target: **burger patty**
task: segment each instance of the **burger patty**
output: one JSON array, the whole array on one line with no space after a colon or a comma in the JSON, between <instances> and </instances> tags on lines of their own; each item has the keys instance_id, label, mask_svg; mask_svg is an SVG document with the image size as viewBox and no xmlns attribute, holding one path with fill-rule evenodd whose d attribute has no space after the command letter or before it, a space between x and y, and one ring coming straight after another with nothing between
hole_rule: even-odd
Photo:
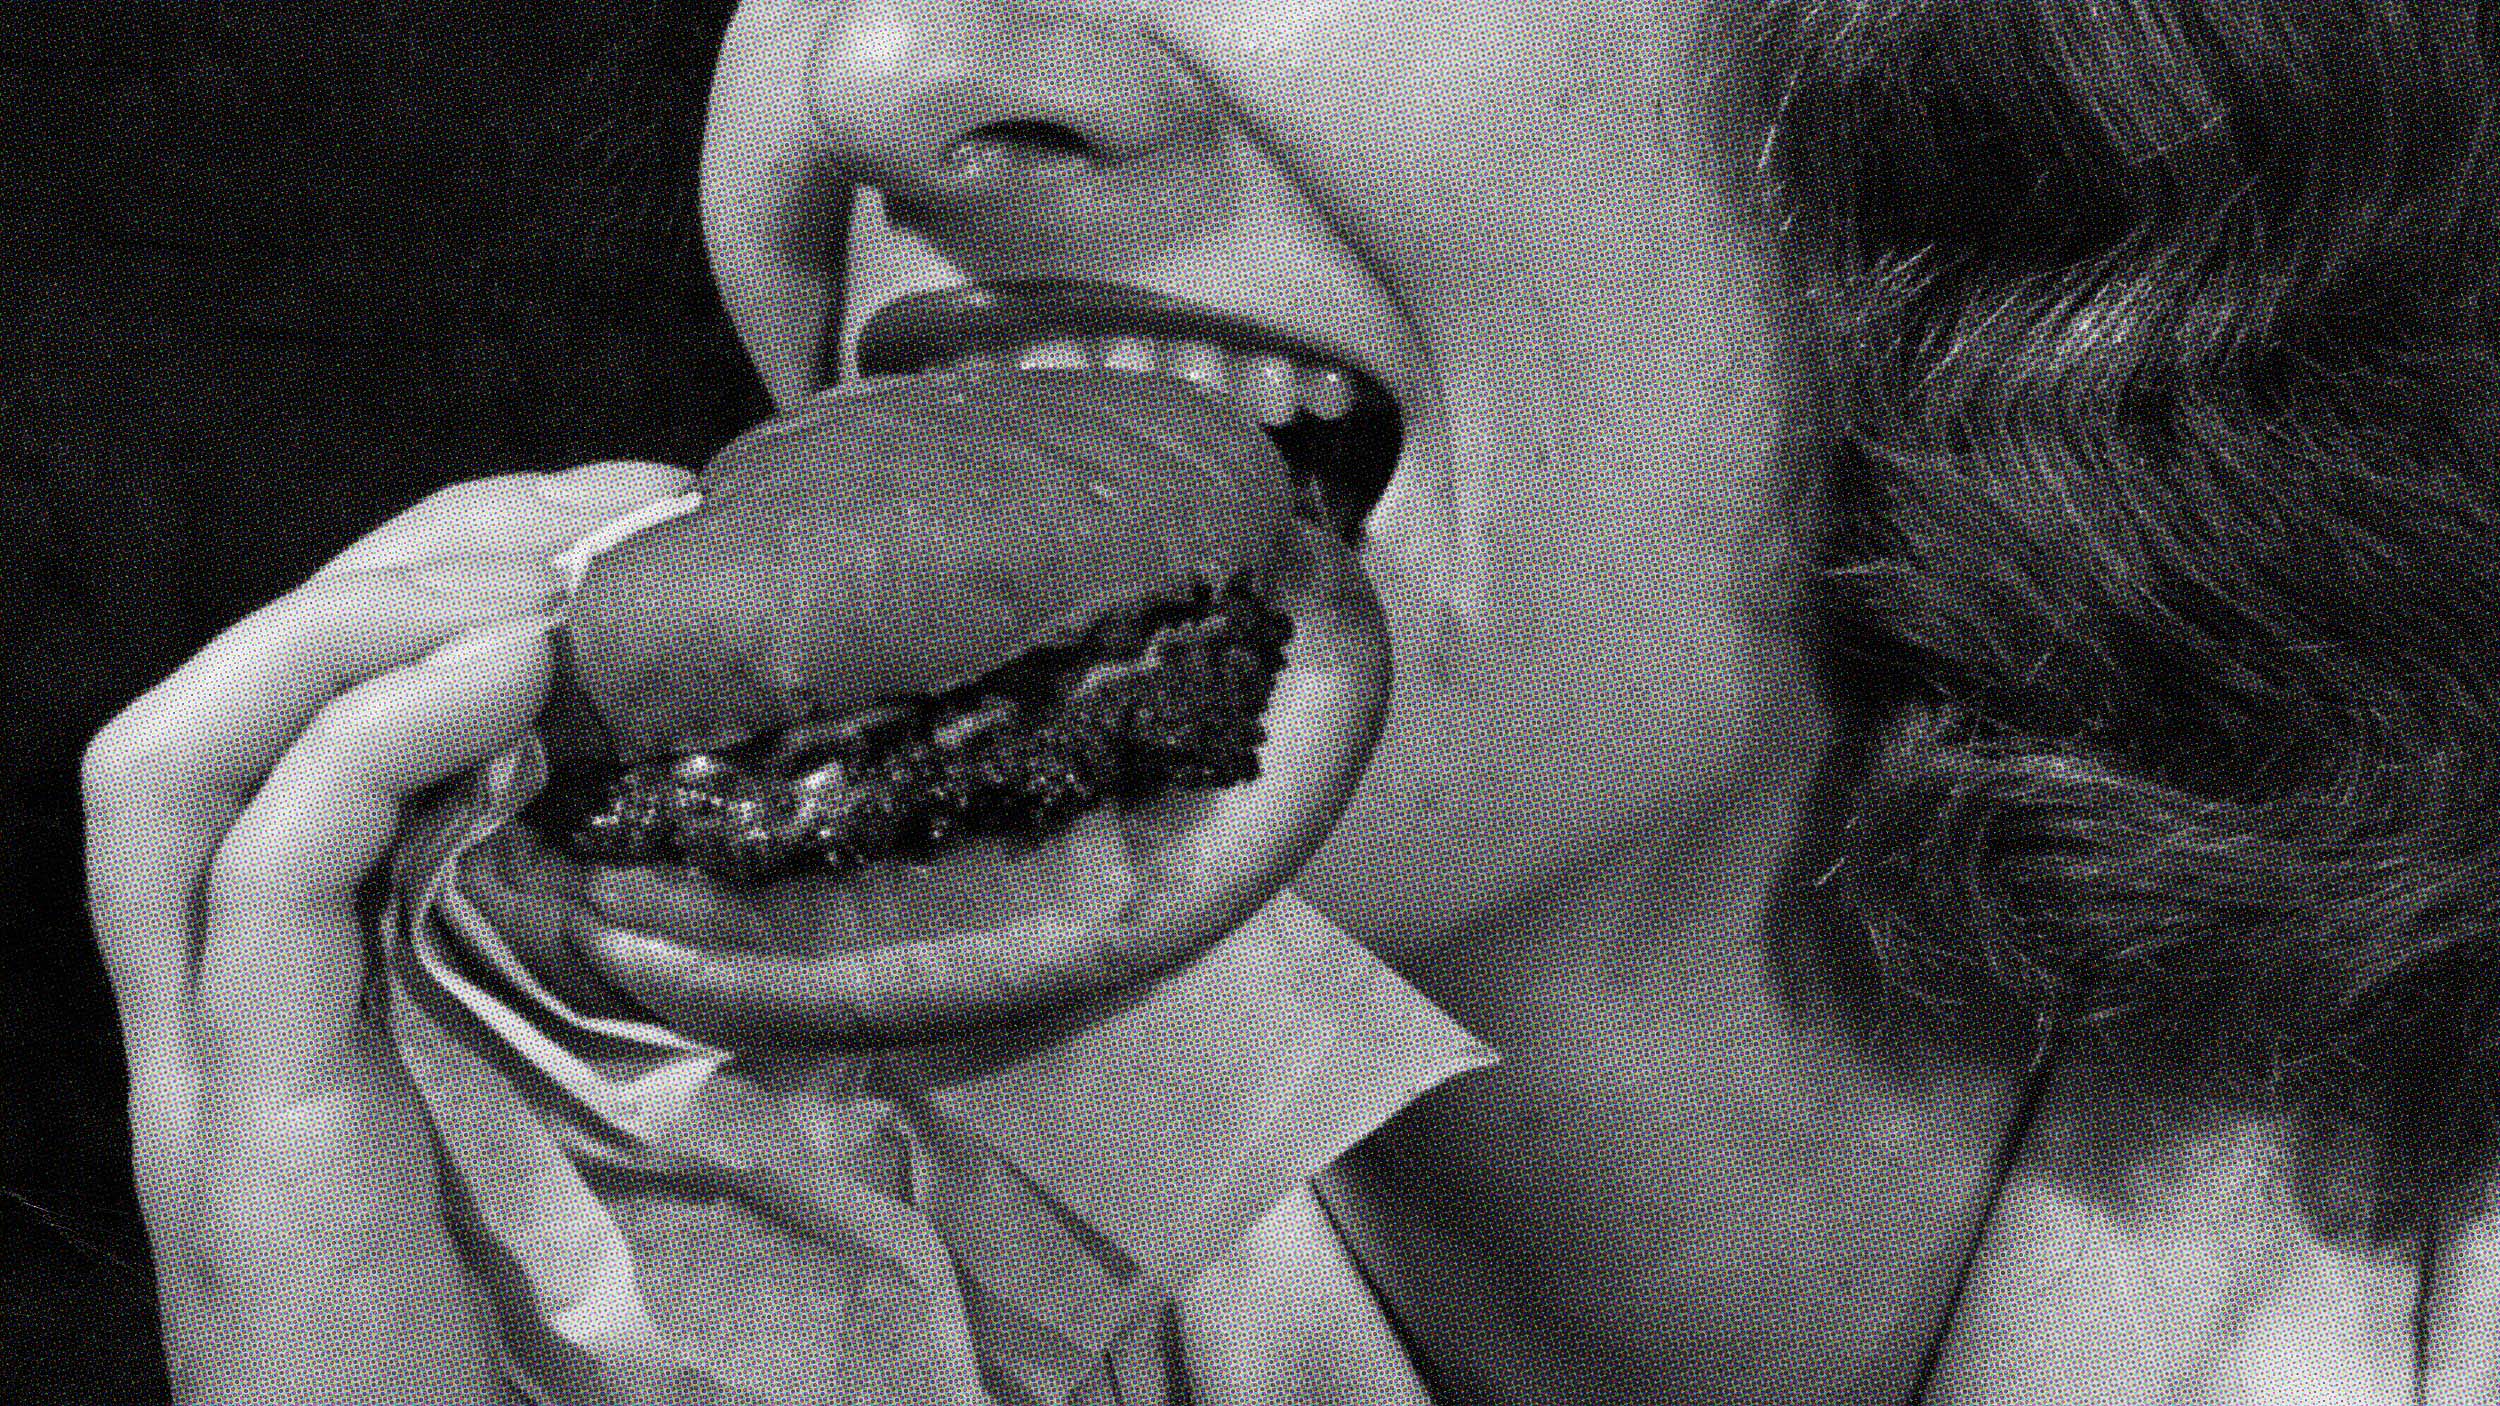
<instances>
[{"instance_id":1,"label":"burger patty","mask_svg":"<svg viewBox=\"0 0 2500 1406\"><path fill-rule=\"evenodd\" d=\"M1175 788L1217 788L1256 778L1264 712L1292 630L1291 620L1237 585L1117 608L1070 641L1029 651L968 686L823 722L806 722L725 751L660 759L618 769L561 765L530 819L562 848L585 862L616 865L681 864L751 883L798 873L844 874L886 860L924 861L957 840L981 837L1043 838L1104 801L1141 802Z\"/></svg>"}]
</instances>

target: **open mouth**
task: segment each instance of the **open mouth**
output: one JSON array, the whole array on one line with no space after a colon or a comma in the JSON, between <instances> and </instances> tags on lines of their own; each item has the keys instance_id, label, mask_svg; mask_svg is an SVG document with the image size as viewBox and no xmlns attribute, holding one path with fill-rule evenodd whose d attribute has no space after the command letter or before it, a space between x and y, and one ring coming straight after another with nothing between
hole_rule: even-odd
<instances>
[{"instance_id":1,"label":"open mouth","mask_svg":"<svg viewBox=\"0 0 2500 1406\"><path fill-rule=\"evenodd\" d=\"M877 376L954 369L1104 369L1165 374L1227 398L1275 444L1315 515L1353 545L1395 471L1404 438L1397 402L1376 379L1359 368L1245 320L1172 297L1105 283L1071 280L1023 280L992 282L908 296L884 307L863 326L856 355L862 375Z\"/></svg>"}]
</instances>

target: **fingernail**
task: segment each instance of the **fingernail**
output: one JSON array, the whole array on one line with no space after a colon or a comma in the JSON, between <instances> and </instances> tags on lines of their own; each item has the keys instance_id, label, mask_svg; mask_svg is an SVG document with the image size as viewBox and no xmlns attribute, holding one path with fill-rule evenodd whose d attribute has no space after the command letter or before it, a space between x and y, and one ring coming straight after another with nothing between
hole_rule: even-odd
<instances>
[{"instance_id":1,"label":"fingernail","mask_svg":"<svg viewBox=\"0 0 2500 1406\"><path fill-rule=\"evenodd\" d=\"M553 601L564 590L564 577L544 562L528 558L483 554L447 558L407 568L405 574L410 583L447 595L467 597L485 603L520 605Z\"/></svg>"},{"instance_id":2,"label":"fingernail","mask_svg":"<svg viewBox=\"0 0 2500 1406\"><path fill-rule=\"evenodd\" d=\"M435 649L420 661L421 667L431 669L460 667L518 648L533 645L547 636L559 623L560 617L549 613L502 621L466 630Z\"/></svg>"},{"instance_id":3,"label":"fingernail","mask_svg":"<svg viewBox=\"0 0 2500 1406\"><path fill-rule=\"evenodd\" d=\"M544 477L535 490L543 499L605 515L623 512L655 499L670 497L684 491L694 477L684 469L656 462L621 460L588 464Z\"/></svg>"},{"instance_id":4,"label":"fingernail","mask_svg":"<svg viewBox=\"0 0 2500 1406\"><path fill-rule=\"evenodd\" d=\"M551 564L564 575L569 587L578 585L590 562L614 545L652 526L692 511L702 500L700 494L686 492L671 497L655 500L614 518L575 541L551 559Z\"/></svg>"}]
</instances>

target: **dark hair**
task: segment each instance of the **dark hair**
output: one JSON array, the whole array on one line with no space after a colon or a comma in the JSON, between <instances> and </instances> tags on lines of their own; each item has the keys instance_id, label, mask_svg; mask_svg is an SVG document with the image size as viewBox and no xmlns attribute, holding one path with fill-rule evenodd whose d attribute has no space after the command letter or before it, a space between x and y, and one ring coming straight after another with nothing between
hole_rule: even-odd
<instances>
[{"instance_id":1,"label":"dark hair","mask_svg":"<svg viewBox=\"0 0 2500 1406\"><path fill-rule=\"evenodd\" d=\"M2124 1085L2286 1119L2303 1154L2299 1183L2321 1227L2403 1235L2468 1204L2492 1166L2500 1041L2500 417L2493 320L2500 8L2443 0L1763 0L1756 17L1771 47L1766 183L1839 411L1822 595L1848 688L1876 735L1850 828L1850 888L1888 979L1970 1040L2057 1038L2098 1056Z\"/></svg>"}]
</instances>

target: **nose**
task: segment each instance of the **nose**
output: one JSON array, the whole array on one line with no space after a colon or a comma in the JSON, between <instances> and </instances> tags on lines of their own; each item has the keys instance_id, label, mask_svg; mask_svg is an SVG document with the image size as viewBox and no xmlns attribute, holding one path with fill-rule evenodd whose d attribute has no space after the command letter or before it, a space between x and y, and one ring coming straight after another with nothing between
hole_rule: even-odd
<instances>
[{"instance_id":1,"label":"nose","mask_svg":"<svg viewBox=\"0 0 2500 1406\"><path fill-rule=\"evenodd\" d=\"M1121 10L1030 4L1022 0L850 0L828 7L809 62L809 102L820 137L843 175L881 189L892 217L937 236L976 234L986 212L1013 207L1027 226L1055 217L1090 220L1117 217L1120 205L1153 203L1143 192L1206 158L1212 127L1188 77L1137 18Z\"/></svg>"}]
</instances>

